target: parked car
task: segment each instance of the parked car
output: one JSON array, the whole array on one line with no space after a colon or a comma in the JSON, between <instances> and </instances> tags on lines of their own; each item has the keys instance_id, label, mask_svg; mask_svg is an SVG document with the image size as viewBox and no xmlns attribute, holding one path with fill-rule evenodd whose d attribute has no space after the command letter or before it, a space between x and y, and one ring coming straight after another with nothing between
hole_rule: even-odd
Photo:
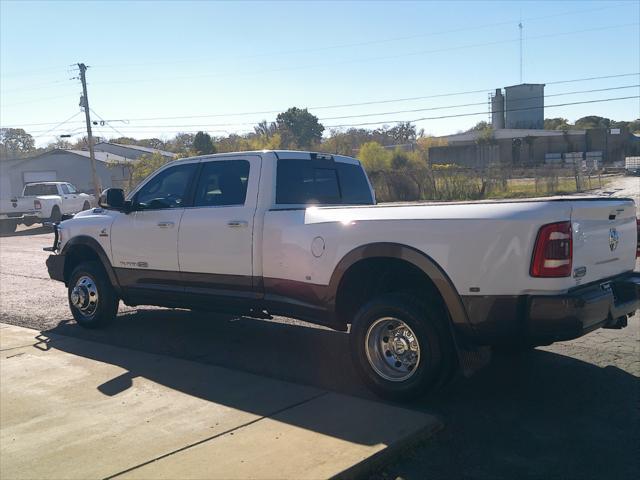
<instances>
[{"instance_id":1,"label":"parked car","mask_svg":"<svg viewBox=\"0 0 640 480\"><path fill-rule=\"evenodd\" d=\"M81 211L87 210L95 204L95 196L84 193L78 192L73 184L65 182L40 182L36 183L29 183L25 185L22 198L30 200L33 200L35 208L43 220L54 222L59 222L64 214L74 214Z\"/></svg>"},{"instance_id":2,"label":"parked car","mask_svg":"<svg viewBox=\"0 0 640 480\"><path fill-rule=\"evenodd\" d=\"M71 311L78 324L88 328L103 327L115 318L120 300L129 306L145 304L216 311L259 317L282 314L347 332L355 365L367 385L379 395L394 399L414 398L456 373L465 355L486 346L530 347L578 337L598 328L623 328L640 304L640 273L633 273L637 248L637 223L635 202L627 198L575 197L506 201L376 205L374 193L359 161L347 157L295 151L260 151L180 159L160 168L125 199L121 189L107 189L100 198L100 206L57 224L53 252L46 261L51 278L66 283Z\"/></svg>"}]
</instances>

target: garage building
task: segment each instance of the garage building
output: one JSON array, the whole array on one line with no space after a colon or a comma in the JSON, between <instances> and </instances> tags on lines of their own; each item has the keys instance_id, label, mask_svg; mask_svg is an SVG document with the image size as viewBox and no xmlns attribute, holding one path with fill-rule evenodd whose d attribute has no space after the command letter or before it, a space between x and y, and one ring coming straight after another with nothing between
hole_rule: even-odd
<instances>
[{"instance_id":1,"label":"garage building","mask_svg":"<svg viewBox=\"0 0 640 480\"><path fill-rule=\"evenodd\" d=\"M0 162L0 175L3 179L1 193L3 198L15 195L21 195L25 183L44 181L62 181L72 183L78 190L93 193L92 173L90 156L88 151L78 150L52 150L39 155L28 158ZM102 188L121 187L126 184L129 178L129 169L126 165L132 160L121 156L101 151L95 151L97 174Z\"/></svg>"}]
</instances>

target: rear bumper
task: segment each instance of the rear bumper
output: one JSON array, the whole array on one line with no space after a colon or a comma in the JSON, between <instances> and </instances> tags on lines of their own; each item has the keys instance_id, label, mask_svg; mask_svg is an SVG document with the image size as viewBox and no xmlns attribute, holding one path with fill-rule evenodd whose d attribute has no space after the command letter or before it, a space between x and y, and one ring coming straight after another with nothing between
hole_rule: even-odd
<instances>
[{"instance_id":1,"label":"rear bumper","mask_svg":"<svg viewBox=\"0 0 640 480\"><path fill-rule=\"evenodd\" d=\"M463 299L479 344L502 345L516 342L537 345L545 345L557 341L574 339L599 328L621 328L626 326L627 316L633 315L640 307L640 272L631 272L596 283L575 288L564 294L548 296L486 297L467 297Z\"/></svg>"},{"instance_id":2,"label":"rear bumper","mask_svg":"<svg viewBox=\"0 0 640 480\"><path fill-rule=\"evenodd\" d=\"M626 325L626 317L635 313L640 307L640 273L632 273L616 277L605 282L577 288L564 295L558 296L535 296L530 298L526 336L536 344L548 343L559 340L565 340L576 338L601 327L620 328Z\"/></svg>"},{"instance_id":3,"label":"rear bumper","mask_svg":"<svg viewBox=\"0 0 640 480\"><path fill-rule=\"evenodd\" d=\"M64 282L65 255L52 254L48 257L46 261L46 265L48 270L49 275L51 279Z\"/></svg>"}]
</instances>

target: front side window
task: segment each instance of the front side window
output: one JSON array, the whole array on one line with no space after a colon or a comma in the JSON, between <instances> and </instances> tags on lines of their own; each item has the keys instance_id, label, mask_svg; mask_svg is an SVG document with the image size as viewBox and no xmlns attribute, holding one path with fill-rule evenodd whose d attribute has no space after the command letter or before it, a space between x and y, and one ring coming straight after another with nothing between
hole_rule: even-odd
<instances>
[{"instance_id":1,"label":"front side window","mask_svg":"<svg viewBox=\"0 0 640 480\"><path fill-rule=\"evenodd\" d=\"M194 206L198 207L209 206L221 206L244 205L246 198L248 180L250 168L249 162L245 160L226 160L222 161L207 162L203 165L196 189L194 200Z\"/></svg>"},{"instance_id":2,"label":"front side window","mask_svg":"<svg viewBox=\"0 0 640 480\"><path fill-rule=\"evenodd\" d=\"M164 170L156 175L137 192L134 197L134 205L136 209L145 210L151 210L175 208L180 208L184 207L191 179L198 165L193 163L189 164L178 165Z\"/></svg>"},{"instance_id":3,"label":"front side window","mask_svg":"<svg viewBox=\"0 0 640 480\"><path fill-rule=\"evenodd\" d=\"M66 184L66 188L67 187L70 194L75 194L77 193L77 189L71 184Z\"/></svg>"},{"instance_id":4,"label":"front side window","mask_svg":"<svg viewBox=\"0 0 640 480\"><path fill-rule=\"evenodd\" d=\"M370 205L374 203L366 177L363 170L359 165L340 162L329 164L315 165L313 161L297 159L279 159L277 169L276 192L276 203L293 205L304 204L347 205Z\"/></svg>"},{"instance_id":5,"label":"front side window","mask_svg":"<svg viewBox=\"0 0 640 480\"><path fill-rule=\"evenodd\" d=\"M70 192L70 191L66 184L64 184L60 185L63 194L69 194Z\"/></svg>"}]
</instances>

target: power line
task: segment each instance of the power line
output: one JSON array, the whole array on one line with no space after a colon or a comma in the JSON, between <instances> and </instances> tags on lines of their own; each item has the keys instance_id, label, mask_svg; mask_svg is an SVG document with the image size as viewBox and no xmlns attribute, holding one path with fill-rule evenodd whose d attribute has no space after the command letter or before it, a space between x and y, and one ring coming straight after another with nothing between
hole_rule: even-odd
<instances>
[{"instance_id":1,"label":"power line","mask_svg":"<svg viewBox=\"0 0 640 480\"><path fill-rule=\"evenodd\" d=\"M487 105L485 100L484 102L480 102L447 106L432 107L419 109L402 110L390 112L383 112L362 114L320 118L323 120L332 120L348 118L369 117L374 116L395 114L404 113L413 113L417 112L456 108L471 106ZM531 100L568 95L588 93L592 93L608 91L626 89L640 87L640 84L633 85L587 90L569 92L524 98L519 98L518 101Z\"/></svg>"},{"instance_id":2,"label":"power line","mask_svg":"<svg viewBox=\"0 0 640 480\"><path fill-rule=\"evenodd\" d=\"M70 98L73 96L69 94L64 95L49 97L34 99L26 101L9 104L2 104L1 107L6 108L28 104L45 102L58 99L65 98Z\"/></svg>"},{"instance_id":3,"label":"power line","mask_svg":"<svg viewBox=\"0 0 640 480\"><path fill-rule=\"evenodd\" d=\"M325 105L308 107L309 110L316 110L340 108L422 100L447 97L459 96L476 93L485 93L493 91L495 89L490 88L479 90L472 90L461 92L452 92L429 95L382 100L354 103L331 105ZM163 117L142 117L127 119L131 121L178 120L182 119L201 118L210 118L240 116L255 115L264 115L280 113L283 110L264 110L255 112L227 113L203 115L183 115ZM577 78L567 80L560 80L544 83L547 85L555 85L569 83L577 83L586 81L601 80L616 78L620 78L640 75L640 72ZM550 94L545 95L545 97L552 97L582 93L591 93L599 91L614 90L620 88L630 88L633 86L625 86L623 87L617 87ZM4 125L8 128L12 127L17 128L32 126L39 126L52 125L58 122L40 122L38 123L26 123L17 125ZM486 104L486 101L483 102L439 107L432 107L435 109L482 105ZM355 115L352 117L366 116L370 114L364 114L362 115ZM114 120L102 120L106 123L116 121ZM242 124L227 124L227 126L232 125L244 125ZM404 112L391 112L394 113L408 113L409 111Z\"/></svg>"},{"instance_id":4,"label":"power line","mask_svg":"<svg viewBox=\"0 0 640 480\"><path fill-rule=\"evenodd\" d=\"M123 137L126 136L120 132L114 127L112 126L110 122L106 121L100 116L92 109L90 109L91 112L101 120L101 122L100 126L105 125L107 125L108 126L118 134Z\"/></svg>"},{"instance_id":5,"label":"power line","mask_svg":"<svg viewBox=\"0 0 640 480\"><path fill-rule=\"evenodd\" d=\"M40 138L47 135L49 133L56 129L65 124L77 116L82 112L76 112L76 113L72 115L72 116L61 122L52 128L48 130L44 133L40 135L33 137L36 138Z\"/></svg>"},{"instance_id":6,"label":"power line","mask_svg":"<svg viewBox=\"0 0 640 480\"><path fill-rule=\"evenodd\" d=\"M67 80L54 80L56 81L45 82L31 85L23 86L16 88L7 89L3 88L1 89L4 95L9 92L22 91L29 91L39 89L53 85L63 84L70 85Z\"/></svg>"},{"instance_id":7,"label":"power line","mask_svg":"<svg viewBox=\"0 0 640 480\"><path fill-rule=\"evenodd\" d=\"M336 125L329 125L324 127L329 128L353 127L360 126L378 125L388 123L392 124L399 123L411 123L420 121L464 117L482 115L487 115L485 110L480 112L473 112L420 118L407 120L388 120ZM176 125L134 125L130 127L124 127L125 131L133 130L140 131L144 128L153 129L171 128L175 129L190 128L195 128L208 129L208 127L226 127L255 125L255 123L237 123L233 124L198 124ZM544 108L551 108L584 104L601 103L611 101L640 98L640 96L626 96L604 99L589 100L549 105L545 105ZM502 110L506 112L522 111L539 109L541 107L526 107L524 108L515 108Z\"/></svg>"},{"instance_id":8,"label":"power line","mask_svg":"<svg viewBox=\"0 0 640 480\"><path fill-rule=\"evenodd\" d=\"M456 114L433 117L425 117L408 120L400 120L388 121L388 123L413 123L421 121L472 116L483 115L487 115L486 111L479 112ZM631 96L594 100L549 105L545 105L544 109L584 104L601 103L606 102L640 98L640 94L635 96ZM385 122L366 122L366 123L335 125L326 126L326 128L336 128L351 127L373 125L378 125ZM528 108L509 109L505 109L504 112L508 112L534 110L541 107L526 107Z\"/></svg>"},{"instance_id":9,"label":"power line","mask_svg":"<svg viewBox=\"0 0 640 480\"><path fill-rule=\"evenodd\" d=\"M478 93L485 93L493 91L495 89L483 89L461 92L456 92L404 98L372 101L346 104L329 105L306 107L310 110L315 110L341 108L370 105L402 102L454 96L459 96ZM160 117L142 117L127 119L130 121L144 121L167 120L226 117L237 116L264 115L281 113L282 109L278 110L258 111L251 112L231 113L197 115L187 115ZM640 71L635 73L631 73L589 77L551 82L547 82L546 85L582 82L604 79L619 78L640 75ZM545 97L550 97L581 93L589 93L608 90L609 89L598 89L594 90L586 90L582 92L566 92L562 93L545 95ZM482 105L486 104L486 101L475 103L441 107L436 107L433 109ZM48 125L54 122L46 123L22 124L19 127L30 126ZM248 123L238 123L234 124L226 124L231 126L238 125L248 125ZM354 115L354 117L363 116L367 114L361 115ZM114 120L105 120L106 123ZM631 88L626 86L620 88ZM613 87L610 89L615 89L619 87Z\"/></svg>"}]
</instances>

